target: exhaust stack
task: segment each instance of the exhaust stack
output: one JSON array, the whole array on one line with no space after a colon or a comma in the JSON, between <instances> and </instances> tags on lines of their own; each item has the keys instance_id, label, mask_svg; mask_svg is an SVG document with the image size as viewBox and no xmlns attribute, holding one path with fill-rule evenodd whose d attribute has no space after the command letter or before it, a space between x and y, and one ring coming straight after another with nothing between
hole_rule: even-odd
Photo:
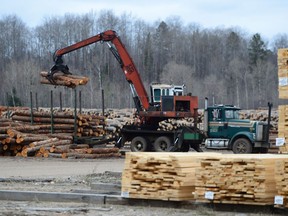
<instances>
[{"instance_id":1,"label":"exhaust stack","mask_svg":"<svg viewBox=\"0 0 288 216\"><path fill-rule=\"evenodd\" d=\"M208 99L209 98L205 97L205 101L204 114L204 131L206 135L208 132Z\"/></svg>"}]
</instances>

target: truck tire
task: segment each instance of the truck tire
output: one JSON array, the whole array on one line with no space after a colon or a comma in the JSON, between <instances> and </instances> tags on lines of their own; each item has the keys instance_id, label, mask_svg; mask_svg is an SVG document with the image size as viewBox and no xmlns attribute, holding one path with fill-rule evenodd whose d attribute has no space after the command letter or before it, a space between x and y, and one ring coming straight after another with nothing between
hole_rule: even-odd
<instances>
[{"instance_id":1,"label":"truck tire","mask_svg":"<svg viewBox=\"0 0 288 216\"><path fill-rule=\"evenodd\" d=\"M148 146L147 142L145 138L140 136L136 136L138 137L134 137L131 142L130 147L131 151L134 152L143 152L147 151L148 147Z\"/></svg>"},{"instance_id":2,"label":"truck tire","mask_svg":"<svg viewBox=\"0 0 288 216\"><path fill-rule=\"evenodd\" d=\"M238 138L240 139L235 140L232 147L232 151L236 154L245 154L252 153L252 145L251 143L248 139L244 138Z\"/></svg>"},{"instance_id":3,"label":"truck tire","mask_svg":"<svg viewBox=\"0 0 288 216\"><path fill-rule=\"evenodd\" d=\"M169 138L165 136L160 136L162 137L159 137L155 140L154 145L154 150L157 152L166 152L170 150L171 146L171 140Z\"/></svg>"}]
</instances>

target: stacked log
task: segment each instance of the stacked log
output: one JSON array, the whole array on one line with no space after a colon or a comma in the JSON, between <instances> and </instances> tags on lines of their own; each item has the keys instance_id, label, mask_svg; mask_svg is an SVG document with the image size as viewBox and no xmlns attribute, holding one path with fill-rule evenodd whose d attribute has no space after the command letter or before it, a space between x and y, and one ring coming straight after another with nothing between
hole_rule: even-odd
<instances>
[{"instance_id":1,"label":"stacked log","mask_svg":"<svg viewBox=\"0 0 288 216\"><path fill-rule=\"evenodd\" d=\"M77 127L75 130L75 122L74 115L73 111L60 112L60 111L53 113L53 120L52 120L50 111L33 111L32 115L33 119L31 116L31 112L28 110L18 110L13 113L12 120L20 122L30 123L33 120L33 124L39 126L38 133L43 134L51 133L52 128L54 133L68 133L72 134L76 132L76 136L80 137L87 136L99 136L105 134L105 117L101 116L84 114L78 114L76 118L76 123ZM50 123L53 122L53 125Z\"/></svg>"},{"instance_id":2,"label":"stacked log","mask_svg":"<svg viewBox=\"0 0 288 216\"><path fill-rule=\"evenodd\" d=\"M66 86L64 87L74 88L77 86L81 85L85 85L88 83L89 79L88 77L72 75L68 74L63 74L62 72L58 72L53 75L53 77L54 83L51 83L47 78L48 72L43 71L40 73L41 77L40 83L42 84L55 85Z\"/></svg>"},{"instance_id":3,"label":"stacked log","mask_svg":"<svg viewBox=\"0 0 288 216\"><path fill-rule=\"evenodd\" d=\"M53 111L53 124L51 124L51 114L49 110L33 111L32 116L29 110L17 109L13 111L11 119L4 118L0 118L0 154L3 155L29 157L29 156L46 157L69 158L90 158L113 157L120 157L119 148L113 148L99 147L96 149L91 148L91 146L87 144L72 144L75 133L78 137L96 137L106 135L106 117L93 114L78 114L76 121L76 131L75 128L75 124L74 113L71 111L61 112L57 111ZM51 134L51 126L55 132ZM33 121L33 125L31 125L31 120Z\"/></svg>"}]
</instances>

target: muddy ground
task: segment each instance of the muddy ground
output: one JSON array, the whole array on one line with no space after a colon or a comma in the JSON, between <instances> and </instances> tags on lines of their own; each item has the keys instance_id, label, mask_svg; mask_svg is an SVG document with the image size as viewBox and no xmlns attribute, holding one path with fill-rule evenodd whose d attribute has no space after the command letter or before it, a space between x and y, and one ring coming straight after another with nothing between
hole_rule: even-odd
<instances>
[{"instance_id":1,"label":"muddy ground","mask_svg":"<svg viewBox=\"0 0 288 216\"><path fill-rule=\"evenodd\" d=\"M91 160L62 159L34 158L0 157L0 190L42 191L53 192L62 192L91 191L91 185L95 183L121 184L121 173L124 167L124 158L99 159ZM126 205L104 205L88 203L43 202L37 201L6 201L0 200L0 215L37 215L42 216L47 215L85 215L89 216L96 215L111 216L109 215L126 216L135 215L140 216L155 215L170 215L174 216L183 215L216 215L224 216L233 215L237 216L262 215L288 215L288 212L268 206L249 206L198 204L186 202L172 203L167 202L155 203L133 201Z\"/></svg>"}]
</instances>

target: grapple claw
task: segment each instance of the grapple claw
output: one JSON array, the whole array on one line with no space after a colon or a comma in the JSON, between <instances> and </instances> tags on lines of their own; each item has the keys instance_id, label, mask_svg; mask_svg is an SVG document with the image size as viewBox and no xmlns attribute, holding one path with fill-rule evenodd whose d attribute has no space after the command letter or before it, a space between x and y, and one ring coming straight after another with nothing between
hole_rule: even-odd
<instances>
[{"instance_id":1,"label":"grapple claw","mask_svg":"<svg viewBox=\"0 0 288 216\"><path fill-rule=\"evenodd\" d=\"M67 65L62 65L64 64L57 65L57 64L53 66L50 70L47 75L47 79L51 82L49 83L56 85L56 83L54 79L54 74L57 73L61 72L65 74L73 74L69 72L69 69Z\"/></svg>"},{"instance_id":2,"label":"grapple claw","mask_svg":"<svg viewBox=\"0 0 288 216\"><path fill-rule=\"evenodd\" d=\"M53 56L53 60L55 63L55 64L50 70L47 75L47 79L48 79L50 83L56 85L56 83L54 79L54 74L60 72L64 73L65 74L73 74L69 72L69 70L68 66L63 64L63 60L61 55L56 55L56 51Z\"/></svg>"}]
</instances>

